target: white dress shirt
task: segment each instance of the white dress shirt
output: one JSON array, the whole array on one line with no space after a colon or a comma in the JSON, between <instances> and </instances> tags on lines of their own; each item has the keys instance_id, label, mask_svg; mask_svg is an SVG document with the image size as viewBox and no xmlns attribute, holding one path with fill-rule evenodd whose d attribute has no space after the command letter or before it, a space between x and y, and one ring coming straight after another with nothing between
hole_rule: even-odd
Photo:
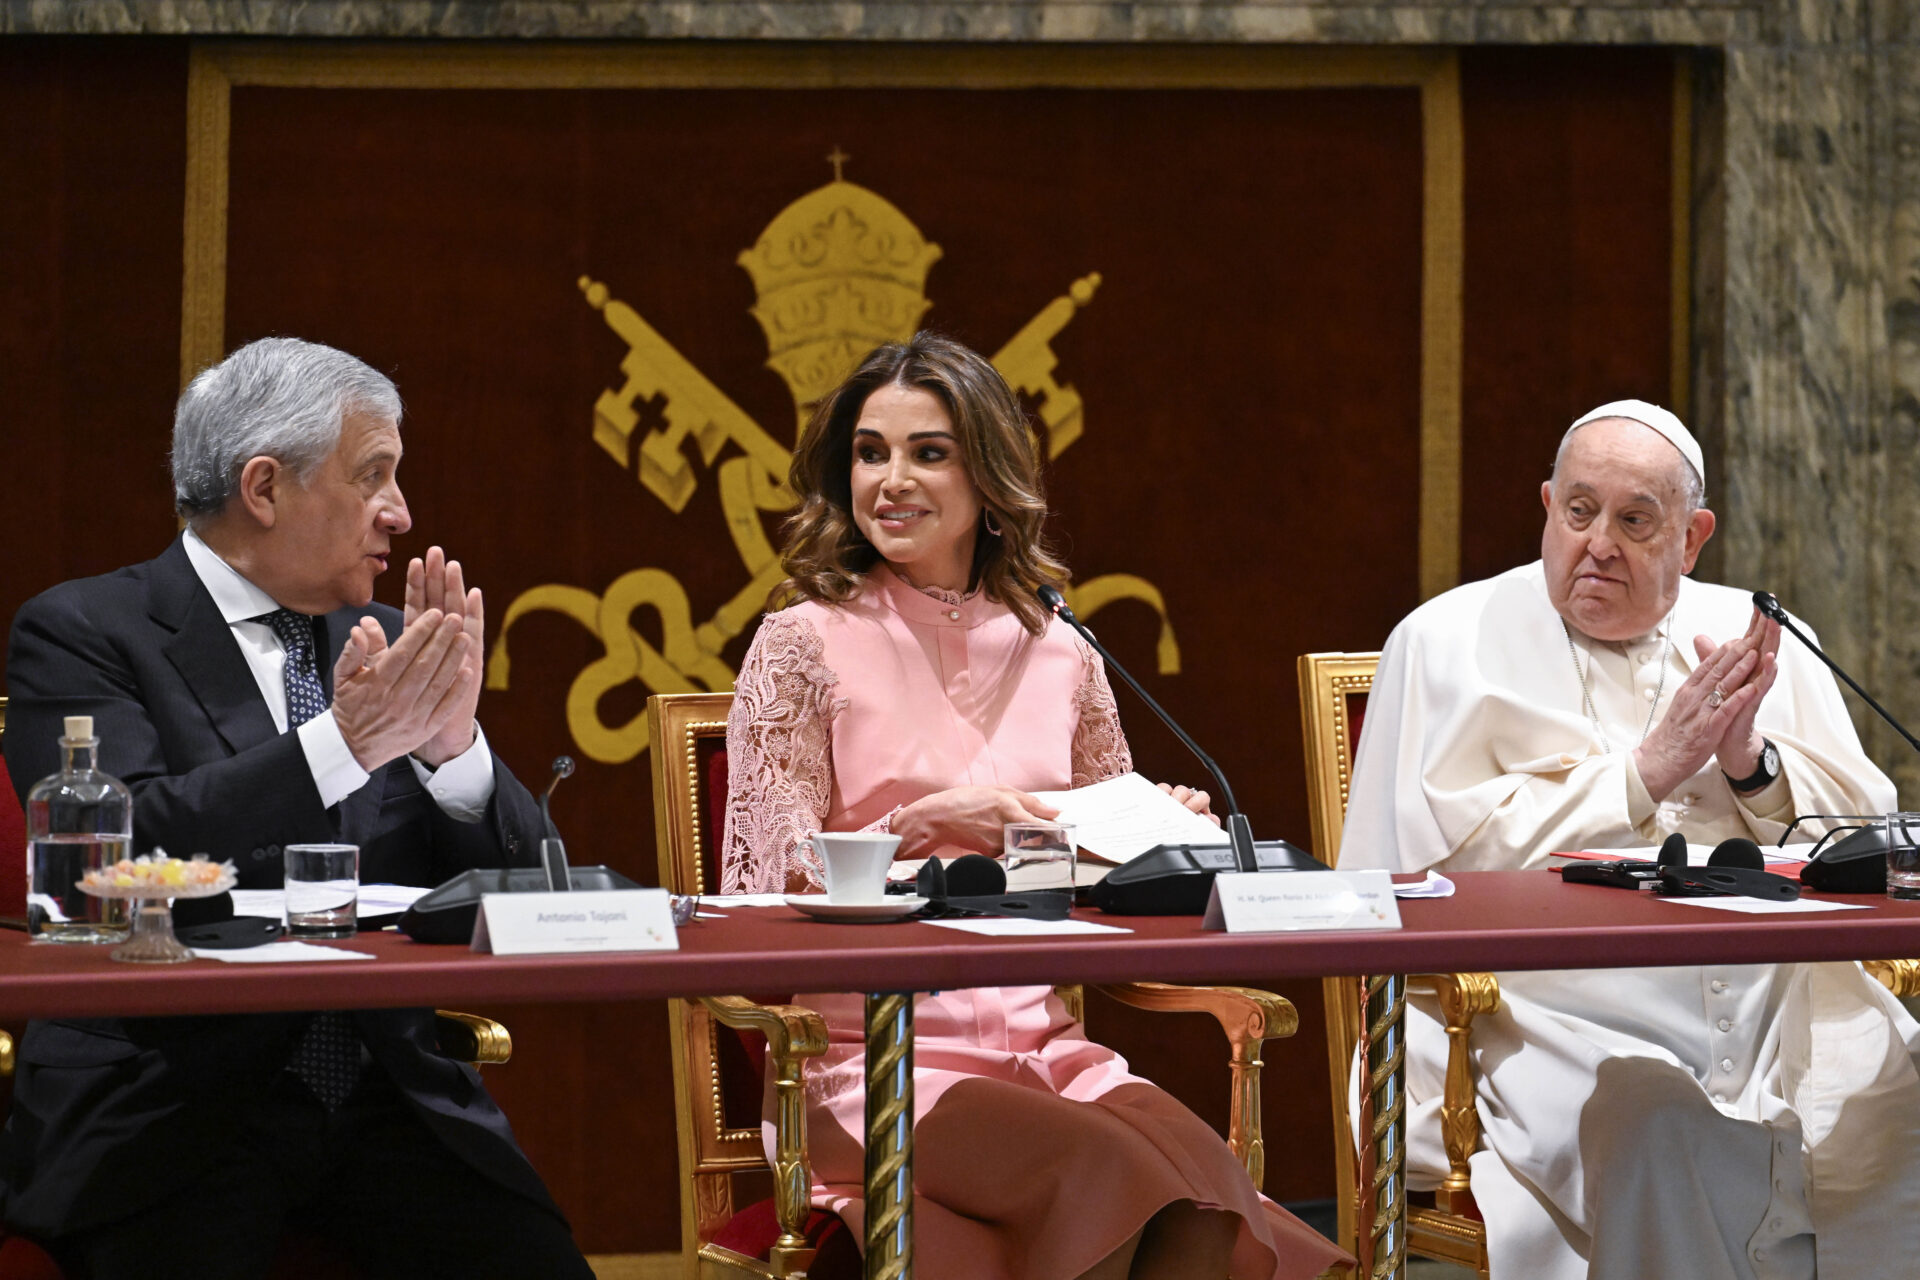
<instances>
[{"instance_id":1,"label":"white dress shirt","mask_svg":"<svg viewBox=\"0 0 1920 1280\"><path fill-rule=\"evenodd\" d=\"M285 676L286 649L271 627L258 618L283 607L227 563L189 528L182 541L193 568L222 614L280 733L288 729L288 715ZM470 823L481 820L494 788L491 751L477 721L472 746L435 770L410 755L408 759L423 787L449 817ZM331 708L295 729L323 805L330 808L364 786L371 776L352 755ZM318 663L332 662L337 655L315 653Z\"/></svg>"}]
</instances>

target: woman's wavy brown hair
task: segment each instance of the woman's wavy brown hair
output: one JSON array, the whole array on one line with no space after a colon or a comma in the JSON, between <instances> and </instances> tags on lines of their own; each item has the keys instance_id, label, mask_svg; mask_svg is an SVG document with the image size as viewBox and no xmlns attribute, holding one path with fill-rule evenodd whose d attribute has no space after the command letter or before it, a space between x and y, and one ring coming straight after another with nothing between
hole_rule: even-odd
<instances>
[{"instance_id":1,"label":"woman's wavy brown hair","mask_svg":"<svg viewBox=\"0 0 1920 1280\"><path fill-rule=\"evenodd\" d=\"M1065 585L1068 571L1043 540L1047 508L1039 466L1026 416L1014 392L988 360L956 341L923 330L906 342L877 347L840 386L818 403L793 458L788 482L802 502L787 524L783 566L788 576L773 594L778 603L800 598L838 604L856 595L880 556L856 524L851 508L852 435L871 393L888 385L922 390L934 396L947 411L970 478L983 497L982 527L977 534L969 584L1011 609L1030 633L1043 632L1048 615L1033 593L1041 584ZM993 536L984 526L989 516L1002 532Z\"/></svg>"}]
</instances>

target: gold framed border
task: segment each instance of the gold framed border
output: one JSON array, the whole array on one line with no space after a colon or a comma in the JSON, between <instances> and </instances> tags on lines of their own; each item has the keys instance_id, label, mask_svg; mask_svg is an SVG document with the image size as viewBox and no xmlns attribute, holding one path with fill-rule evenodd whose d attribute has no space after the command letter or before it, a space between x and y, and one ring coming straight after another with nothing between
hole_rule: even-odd
<instances>
[{"instance_id":1,"label":"gold framed border","mask_svg":"<svg viewBox=\"0 0 1920 1280\"><path fill-rule=\"evenodd\" d=\"M956 88L1263 89L1412 86L1421 91L1423 178L1418 581L1422 600L1458 583L1461 506L1461 381L1463 294L1464 164L1458 56L1452 49L1261 46L777 44L638 43L448 44L195 41L189 60L181 343L181 384L224 354L229 141L231 90L234 85L345 89Z\"/></svg>"},{"instance_id":2,"label":"gold framed border","mask_svg":"<svg viewBox=\"0 0 1920 1280\"><path fill-rule=\"evenodd\" d=\"M1693 155L1693 50L1674 50L1669 169L1670 173L1671 243L1670 278L1670 406L1683 422L1690 419L1692 370L1692 278L1691 274Z\"/></svg>"}]
</instances>

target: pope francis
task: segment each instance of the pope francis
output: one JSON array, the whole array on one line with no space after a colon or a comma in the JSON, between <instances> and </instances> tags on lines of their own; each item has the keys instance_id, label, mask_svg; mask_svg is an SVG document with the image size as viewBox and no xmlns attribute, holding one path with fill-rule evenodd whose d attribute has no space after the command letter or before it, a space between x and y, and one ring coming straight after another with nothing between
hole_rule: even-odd
<instances>
[{"instance_id":1,"label":"pope francis","mask_svg":"<svg viewBox=\"0 0 1920 1280\"><path fill-rule=\"evenodd\" d=\"M1599 407L1568 429L1542 494L1546 517L1540 561L1435 597L1404 620L1385 643L1359 745L1339 866L1397 870L1540 868L1554 851L1654 845L1676 830L1699 844L1740 836L1773 843L1797 814L1876 814L1896 807L1892 784L1864 755L1831 676L1751 609L1751 595L1686 578L1713 529L1699 447L1674 414L1640 401ZM1856 965L1824 964L1501 974L1503 1009L1475 1022L1473 1052L1484 1140L1470 1167L1496 1277L1729 1280L1875 1280L1920 1268L1920 1026ZM1447 1046L1432 1009L1409 1005L1409 1160L1412 1185L1435 1185L1447 1169L1438 1120Z\"/></svg>"}]
</instances>

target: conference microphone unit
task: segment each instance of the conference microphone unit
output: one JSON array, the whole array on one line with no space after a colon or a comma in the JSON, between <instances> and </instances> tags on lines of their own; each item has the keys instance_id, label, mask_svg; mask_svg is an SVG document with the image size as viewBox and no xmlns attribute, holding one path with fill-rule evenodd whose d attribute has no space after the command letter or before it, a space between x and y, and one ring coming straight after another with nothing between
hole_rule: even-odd
<instances>
[{"instance_id":1,"label":"conference microphone unit","mask_svg":"<svg viewBox=\"0 0 1920 1280\"><path fill-rule=\"evenodd\" d=\"M1306 851L1284 841L1255 842L1248 817L1238 808L1231 786L1217 764L1077 617L1058 588L1044 584L1036 589L1036 596L1049 611L1075 630L1198 760L1215 783L1222 800L1226 845L1159 845L1113 870L1088 892L1093 905L1112 914L1173 915L1204 914L1217 873L1329 869Z\"/></svg>"},{"instance_id":2,"label":"conference microphone unit","mask_svg":"<svg viewBox=\"0 0 1920 1280\"><path fill-rule=\"evenodd\" d=\"M467 943L471 939L482 895L493 893L626 890L643 887L621 873L603 865L574 868L569 865L565 849L550 815L550 797L560 781L575 772L575 761L563 754L552 761L552 778L538 802L544 834L540 841L541 866L473 869L459 873L416 900L398 921L398 929L417 942L441 944Z\"/></svg>"},{"instance_id":3,"label":"conference microphone unit","mask_svg":"<svg viewBox=\"0 0 1920 1280\"><path fill-rule=\"evenodd\" d=\"M1884 892L1886 885L1886 838L1884 828L1876 825L1862 828L1818 851L1800 871L1801 883L1821 892L1860 893ZM1763 615L1780 624L1816 656L1914 749L1920 752L1920 741L1795 624L1773 593L1758 591L1753 593L1753 604Z\"/></svg>"}]
</instances>

